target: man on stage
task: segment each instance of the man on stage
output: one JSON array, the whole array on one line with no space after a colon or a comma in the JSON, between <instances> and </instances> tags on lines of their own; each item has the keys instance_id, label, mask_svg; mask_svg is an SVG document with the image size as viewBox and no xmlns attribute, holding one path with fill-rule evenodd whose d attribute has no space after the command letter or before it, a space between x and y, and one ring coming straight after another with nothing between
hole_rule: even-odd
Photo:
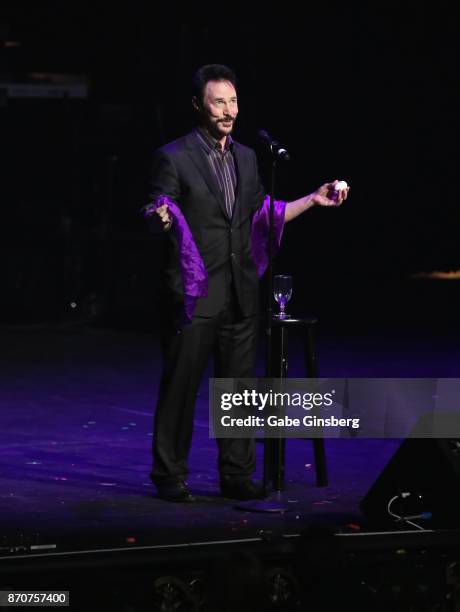
<instances>
[{"instance_id":1,"label":"man on stage","mask_svg":"<svg viewBox=\"0 0 460 612\"><path fill-rule=\"evenodd\" d=\"M161 499L190 503L194 498L186 483L188 458L192 436L195 401L201 378L210 354L214 357L215 377L228 378L252 377L255 364L258 308L258 278L266 268L268 221L268 202L260 180L255 152L232 139L231 135L238 112L236 81L233 71L223 65L208 65L199 69L194 78L192 103L197 115L197 128L182 138L164 146L156 152L152 180L152 203L143 208L143 214L154 231L167 231L169 253L165 273L165 307L162 322L162 345L164 364L154 423L152 480ZM255 466L255 445L253 439L218 439L220 486L223 495L232 499L247 500L260 497L262 490L252 479ZM279 244L284 224L315 205L338 207L348 195L348 187L334 192L336 180L293 202L275 202L275 243Z\"/></svg>"}]
</instances>

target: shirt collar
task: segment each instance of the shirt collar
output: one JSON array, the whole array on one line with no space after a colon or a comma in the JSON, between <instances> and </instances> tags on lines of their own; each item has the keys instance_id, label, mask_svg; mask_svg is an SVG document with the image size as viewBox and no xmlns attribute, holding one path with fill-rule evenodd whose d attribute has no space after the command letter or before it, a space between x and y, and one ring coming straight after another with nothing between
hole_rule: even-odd
<instances>
[{"instance_id":1,"label":"shirt collar","mask_svg":"<svg viewBox=\"0 0 460 612\"><path fill-rule=\"evenodd\" d=\"M195 129L205 149L208 155L212 150L216 149L220 152L222 152L222 148L220 142L216 139L203 128L201 126ZM231 136L232 135L228 135L226 141L224 152L233 151L233 146L234 142Z\"/></svg>"}]
</instances>

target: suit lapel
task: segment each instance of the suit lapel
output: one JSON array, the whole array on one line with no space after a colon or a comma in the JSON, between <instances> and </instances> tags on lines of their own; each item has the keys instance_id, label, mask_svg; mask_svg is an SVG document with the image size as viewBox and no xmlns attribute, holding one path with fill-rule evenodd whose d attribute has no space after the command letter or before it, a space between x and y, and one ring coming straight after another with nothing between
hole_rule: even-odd
<instances>
[{"instance_id":1,"label":"suit lapel","mask_svg":"<svg viewBox=\"0 0 460 612\"><path fill-rule=\"evenodd\" d=\"M192 161L199 171L211 191L215 197L224 215L228 220L224 197L218 187L217 182L212 173L209 162L195 132L193 132L187 136L187 142L188 154Z\"/></svg>"}]
</instances>

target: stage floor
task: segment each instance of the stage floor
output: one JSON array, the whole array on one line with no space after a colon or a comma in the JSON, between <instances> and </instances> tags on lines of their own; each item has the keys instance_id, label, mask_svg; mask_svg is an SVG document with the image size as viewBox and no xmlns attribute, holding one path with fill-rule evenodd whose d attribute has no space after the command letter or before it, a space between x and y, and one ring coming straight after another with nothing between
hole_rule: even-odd
<instances>
[{"instance_id":1,"label":"stage floor","mask_svg":"<svg viewBox=\"0 0 460 612\"><path fill-rule=\"evenodd\" d=\"M308 440L287 441L285 498L290 510L283 514L254 514L235 509L235 503L219 496L215 441L208 437L207 377L203 381L197 405L189 484L198 497L197 503L185 506L156 499L149 478L152 416L159 379L160 357L155 333L126 332L87 328L36 327L0 330L1 353L0 408L3 437L0 454L1 489L0 493L1 549L16 544L55 544L60 551L117 547L211 542L297 534L311 524L325 524L335 531L355 533L366 528L358 504L401 441L337 439L326 441L329 481L328 488L316 488L312 443ZM320 376L458 376L459 350L455 339L375 336L342 337L318 337L317 346ZM301 355L294 342L290 359L290 376L303 376ZM258 443L258 474L261 478L262 445Z\"/></svg>"}]
</instances>

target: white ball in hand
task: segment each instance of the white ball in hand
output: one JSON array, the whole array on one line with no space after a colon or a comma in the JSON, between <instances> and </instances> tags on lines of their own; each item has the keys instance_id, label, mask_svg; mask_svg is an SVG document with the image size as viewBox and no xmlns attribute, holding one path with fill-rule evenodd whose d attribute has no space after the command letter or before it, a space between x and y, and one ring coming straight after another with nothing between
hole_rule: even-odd
<instances>
[{"instance_id":1,"label":"white ball in hand","mask_svg":"<svg viewBox=\"0 0 460 612\"><path fill-rule=\"evenodd\" d=\"M348 186L347 182L342 180L340 181L338 181L334 188L335 191L340 191L346 189Z\"/></svg>"}]
</instances>

